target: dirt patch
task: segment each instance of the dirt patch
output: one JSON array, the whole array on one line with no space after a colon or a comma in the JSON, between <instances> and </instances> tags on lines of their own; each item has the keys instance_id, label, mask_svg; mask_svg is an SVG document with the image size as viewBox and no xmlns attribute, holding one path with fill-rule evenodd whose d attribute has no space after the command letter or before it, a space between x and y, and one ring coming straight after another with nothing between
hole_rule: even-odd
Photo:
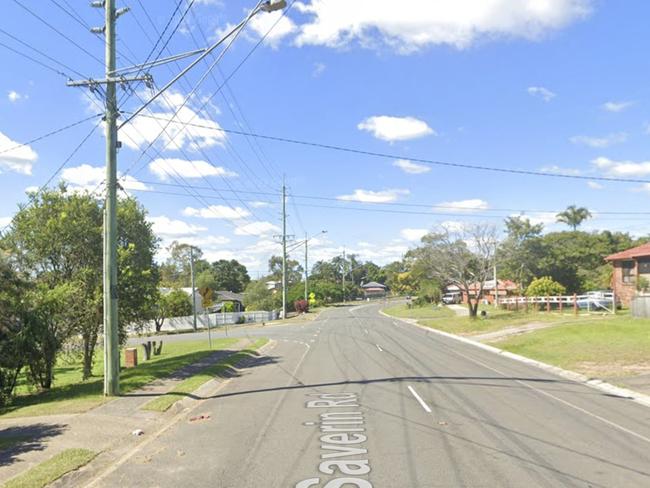
<instances>
[{"instance_id":1,"label":"dirt patch","mask_svg":"<svg viewBox=\"0 0 650 488\"><path fill-rule=\"evenodd\" d=\"M644 374L650 374L650 361L632 364L621 362L615 362L601 363L584 361L576 364L574 369L581 373L591 377L596 377L600 378L609 377L625 377Z\"/></svg>"}]
</instances>

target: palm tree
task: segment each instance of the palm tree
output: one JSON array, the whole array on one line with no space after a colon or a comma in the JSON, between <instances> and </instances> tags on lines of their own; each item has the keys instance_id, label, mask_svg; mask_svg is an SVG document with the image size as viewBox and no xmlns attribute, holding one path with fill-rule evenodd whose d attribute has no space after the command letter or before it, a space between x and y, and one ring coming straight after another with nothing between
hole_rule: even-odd
<instances>
[{"instance_id":1,"label":"palm tree","mask_svg":"<svg viewBox=\"0 0 650 488\"><path fill-rule=\"evenodd\" d=\"M592 215L587 208L583 207L576 207L576 205L568 206L566 210L557 214L556 217L557 222L561 222L566 224L570 226L574 231L582 224L582 222L592 217Z\"/></svg>"}]
</instances>

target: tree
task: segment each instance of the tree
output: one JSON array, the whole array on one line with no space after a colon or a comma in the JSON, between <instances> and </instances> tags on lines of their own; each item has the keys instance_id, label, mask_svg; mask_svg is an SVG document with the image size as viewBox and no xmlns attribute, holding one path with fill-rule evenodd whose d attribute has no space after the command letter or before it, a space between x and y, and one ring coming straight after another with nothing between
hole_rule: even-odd
<instances>
[{"instance_id":1,"label":"tree","mask_svg":"<svg viewBox=\"0 0 650 488\"><path fill-rule=\"evenodd\" d=\"M216 278L213 269L206 269L197 275L195 281L196 286L199 290L206 288L214 291L218 289L217 279Z\"/></svg>"},{"instance_id":2,"label":"tree","mask_svg":"<svg viewBox=\"0 0 650 488\"><path fill-rule=\"evenodd\" d=\"M566 292L566 288L562 285L554 280L550 277L546 276L547 277L536 278L528 287L526 291L526 295L531 297L536 296L555 296L564 295Z\"/></svg>"},{"instance_id":3,"label":"tree","mask_svg":"<svg viewBox=\"0 0 650 488\"><path fill-rule=\"evenodd\" d=\"M276 296L280 294L274 294L273 291L268 289L264 280L256 280L249 283L244 292L244 304L247 310L272 310L277 308L278 302Z\"/></svg>"},{"instance_id":4,"label":"tree","mask_svg":"<svg viewBox=\"0 0 650 488\"><path fill-rule=\"evenodd\" d=\"M507 236L498 247L497 256L497 262L500 279L509 279L524 287L537 275L537 264L542 257L545 250L541 236L543 231L543 224L531 224L529 219L521 217L508 217L505 222Z\"/></svg>"},{"instance_id":5,"label":"tree","mask_svg":"<svg viewBox=\"0 0 650 488\"><path fill-rule=\"evenodd\" d=\"M173 241L167 249L169 252L169 256L166 261L161 267L161 280L164 285L170 287L187 287L191 286L191 273L190 258L192 250L194 261L194 271L196 276L210 267L209 263L206 260L202 259L203 253L201 249L195 246L188 244L181 243L177 241Z\"/></svg>"},{"instance_id":6,"label":"tree","mask_svg":"<svg viewBox=\"0 0 650 488\"><path fill-rule=\"evenodd\" d=\"M0 253L0 408L6 405L10 400L17 382L18 376L25 363L25 357L23 349L23 323L24 313L21 298L27 290L27 284L12 267L4 255Z\"/></svg>"},{"instance_id":7,"label":"tree","mask_svg":"<svg viewBox=\"0 0 650 488\"><path fill-rule=\"evenodd\" d=\"M224 290L239 293L243 291L251 280L246 267L234 259L230 260L222 260L214 261L210 266L215 278L215 290Z\"/></svg>"},{"instance_id":8,"label":"tree","mask_svg":"<svg viewBox=\"0 0 650 488\"><path fill-rule=\"evenodd\" d=\"M495 250L497 242L496 231L492 226L484 224L465 225L461 229L453 231L447 228L443 228L438 232L430 233L422 238L423 245L414 252L416 259L422 260L421 265L426 271L427 276L440 282L457 286L467 295L469 312L471 317L476 317L485 282L492 277Z\"/></svg>"},{"instance_id":9,"label":"tree","mask_svg":"<svg viewBox=\"0 0 650 488\"><path fill-rule=\"evenodd\" d=\"M578 207L575 205L570 205L566 210L557 214L556 219L559 222L564 223L571 227L574 232L582 223L584 221L592 217L592 215L587 208L583 207Z\"/></svg>"},{"instance_id":10,"label":"tree","mask_svg":"<svg viewBox=\"0 0 650 488\"><path fill-rule=\"evenodd\" d=\"M155 311L154 320L156 332L160 331L166 318L187 316L192 313L192 307L189 295L182 290L178 289L175 289L168 293L159 296Z\"/></svg>"},{"instance_id":11,"label":"tree","mask_svg":"<svg viewBox=\"0 0 650 488\"><path fill-rule=\"evenodd\" d=\"M293 284L298 283L302 280L303 270L298 261L287 258L286 265L287 285L290 286ZM270 277L274 280L279 282L282 278L282 256L273 256L269 259L268 266Z\"/></svg>"}]
</instances>

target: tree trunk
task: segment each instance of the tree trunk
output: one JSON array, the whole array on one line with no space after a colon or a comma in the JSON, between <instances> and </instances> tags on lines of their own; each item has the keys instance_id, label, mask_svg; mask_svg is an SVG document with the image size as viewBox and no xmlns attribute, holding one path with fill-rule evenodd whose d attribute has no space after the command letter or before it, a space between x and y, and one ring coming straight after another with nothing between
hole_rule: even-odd
<instances>
[{"instance_id":1,"label":"tree trunk","mask_svg":"<svg viewBox=\"0 0 650 488\"><path fill-rule=\"evenodd\" d=\"M155 331L159 333L164 323L165 317L160 317L158 318L154 318L155 327Z\"/></svg>"},{"instance_id":2,"label":"tree trunk","mask_svg":"<svg viewBox=\"0 0 650 488\"><path fill-rule=\"evenodd\" d=\"M83 376L82 378L84 381L88 379L92 376L92 371L94 359L94 352L96 345L98 332L96 327L91 330L86 331L82 334L83 342Z\"/></svg>"},{"instance_id":3,"label":"tree trunk","mask_svg":"<svg viewBox=\"0 0 650 488\"><path fill-rule=\"evenodd\" d=\"M472 303L471 299L468 299L469 314L470 318L476 318L478 314L478 308L480 300L480 299L477 298L476 302Z\"/></svg>"}]
</instances>

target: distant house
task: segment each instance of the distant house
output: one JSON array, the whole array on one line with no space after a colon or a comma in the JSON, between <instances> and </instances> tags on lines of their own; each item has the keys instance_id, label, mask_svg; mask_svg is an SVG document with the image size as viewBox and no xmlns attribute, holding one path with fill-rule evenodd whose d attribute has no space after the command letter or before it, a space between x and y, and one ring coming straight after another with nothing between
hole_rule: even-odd
<instances>
[{"instance_id":1,"label":"distant house","mask_svg":"<svg viewBox=\"0 0 650 488\"><path fill-rule=\"evenodd\" d=\"M282 288L282 282L280 281L276 281L272 280L270 281L266 281L265 283L268 290L278 290Z\"/></svg>"},{"instance_id":2,"label":"distant house","mask_svg":"<svg viewBox=\"0 0 650 488\"><path fill-rule=\"evenodd\" d=\"M613 265L614 269L612 280L612 287L617 298L624 306L629 306L632 300L637 294L637 284L639 279L644 278L650 282L650 242L643 245L614 254L604 258Z\"/></svg>"},{"instance_id":3,"label":"distant house","mask_svg":"<svg viewBox=\"0 0 650 488\"><path fill-rule=\"evenodd\" d=\"M381 298L386 297L388 288L384 285L376 282L371 282L361 285L364 294L364 298L368 299Z\"/></svg>"},{"instance_id":4,"label":"distant house","mask_svg":"<svg viewBox=\"0 0 650 488\"><path fill-rule=\"evenodd\" d=\"M232 311L235 312L240 312L244 311L244 307L243 303L244 299L244 295L228 291L217 291L214 298L215 306L211 307L211 310L218 312L221 312L223 307L228 303L232 303L233 306Z\"/></svg>"},{"instance_id":5,"label":"distant house","mask_svg":"<svg viewBox=\"0 0 650 488\"><path fill-rule=\"evenodd\" d=\"M519 295L521 290L520 285L510 280L497 280L496 285L494 280L489 280L484 283L482 293L479 298L490 304L494 304L497 296L501 299L513 296ZM468 303L468 296L465 290L461 290L457 285L452 285L447 287L447 292L457 292L461 293L463 303ZM469 296L474 300L480 289L480 283L473 283L469 289Z\"/></svg>"}]
</instances>

